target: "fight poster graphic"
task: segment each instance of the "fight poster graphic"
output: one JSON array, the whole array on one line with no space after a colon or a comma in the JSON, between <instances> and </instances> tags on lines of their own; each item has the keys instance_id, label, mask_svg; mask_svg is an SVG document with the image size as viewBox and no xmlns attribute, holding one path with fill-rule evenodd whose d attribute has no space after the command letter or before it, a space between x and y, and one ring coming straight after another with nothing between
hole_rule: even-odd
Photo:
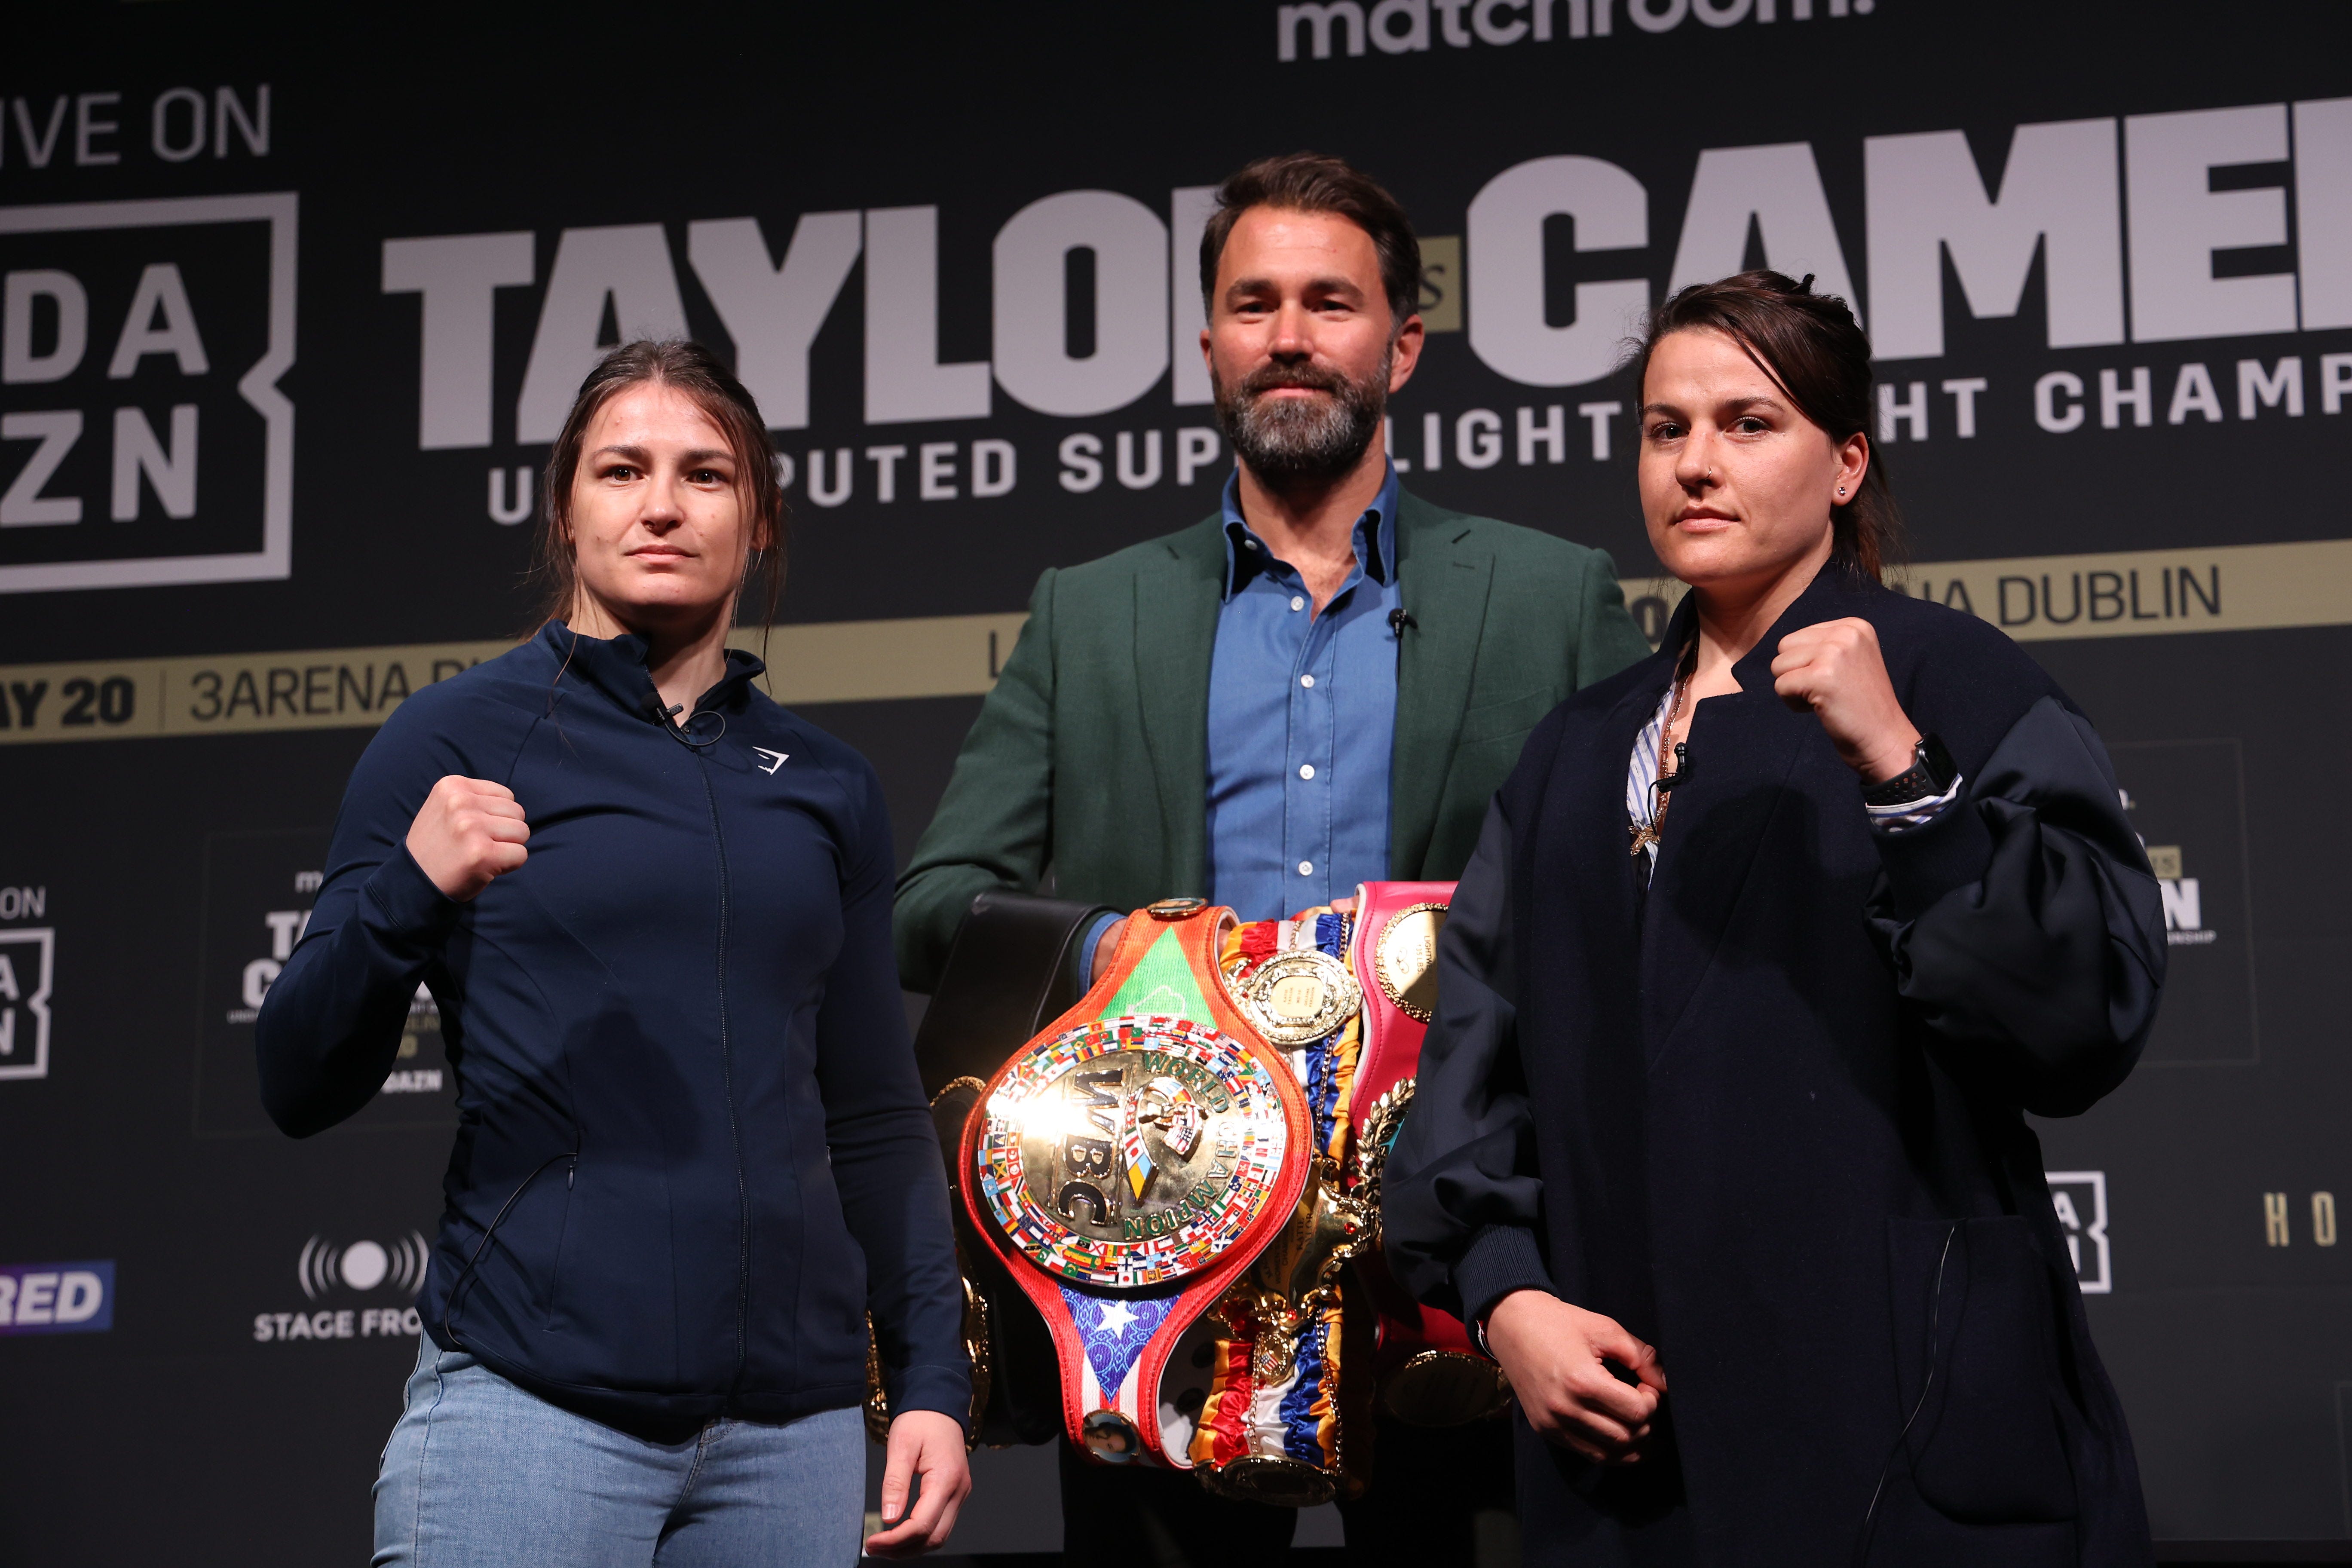
<instances>
[{"instance_id":1,"label":"fight poster graphic","mask_svg":"<svg viewBox=\"0 0 2352 1568\"><path fill-rule=\"evenodd\" d=\"M2241 743L2234 738L2178 742L2117 743L2110 749L2129 819L2144 845L2161 895L2168 960L2163 1002L2143 1063L2252 1062L2260 1058Z\"/></svg>"},{"instance_id":2,"label":"fight poster graphic","mask_svg":"<svg viewBox=\"0 0 2352 1568\"><path fill-rule=\"evenodd\" d=\"M322 878L330 836L323 829L215 834L206 839L202 997L194 1124L199 1134L276 1133L259 1098L254 1029L263 1001L305 931ZM349 1121L354 1126L446 1127L455 1085L443 1047L437 1006L429 992L420 987L410 1007L392 1068L376 1098Z\"/></svg>"}]
</instances>

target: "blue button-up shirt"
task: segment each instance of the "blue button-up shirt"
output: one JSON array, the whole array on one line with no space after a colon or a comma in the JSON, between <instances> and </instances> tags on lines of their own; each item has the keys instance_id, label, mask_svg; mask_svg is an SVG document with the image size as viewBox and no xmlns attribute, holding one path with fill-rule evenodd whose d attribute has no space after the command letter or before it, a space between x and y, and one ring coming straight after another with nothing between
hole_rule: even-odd
<instances>
[{"instance_id":1,"label":"blue button-up shirt","mask_svg":"<svg viewBox=\"0 0 2352 1568\"><path fill-rule=\"evenodd\" d=\"M1232 906L1244 921L1275 919L1353 893L1358 883L1389 876L1391 778L1397 690L1397 631L1389 619L1402 604L1396 572L1395 520L1399 486L1392 465L1379 494L1354 527L1355 566L1319 616L1298 573L1275 556L1241 515L1237 473L1223 493L1229 568L1213 649L1208 714L1207 820L1211 902Z\"/></svg>"}]
</instances>

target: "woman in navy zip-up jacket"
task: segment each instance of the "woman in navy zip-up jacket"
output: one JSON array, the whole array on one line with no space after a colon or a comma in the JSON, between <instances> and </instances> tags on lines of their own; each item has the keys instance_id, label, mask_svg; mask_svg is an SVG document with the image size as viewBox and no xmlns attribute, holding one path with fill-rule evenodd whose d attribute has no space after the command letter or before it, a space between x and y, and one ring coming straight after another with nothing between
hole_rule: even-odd
<instances>
[{"instance_id":1,"label":"woman in navy zip-up jacket","mask_svg":"<svg viewBox=\"0 0 2352 1568\"><path fill-rule=\"evenodd\" d=\"M906 1516L866 1545L878 1555L919 1552L943 1541L968 1485L961 1424L971 1394L942 1166L912 1057L889 941L893 854L880 785L864 758L758 691L761 661L723 644L752 564L776 569L782 508L761 419L740 384L697 345L635 343L615 351L588 377L551 461L544 551L553 614L530 642L406 700L365 752L350 784L310 926L268 995L257 1030L264 1100L284 1131L303 1137L352 1115L384 1080L418 984L436 994L459 1085L459 1127L420 1312L427 1337L377 1484L376 1563L846 1562L857 1550L868 1314L894 1412L885 1516Z\"/></svg>"}]
</instances>

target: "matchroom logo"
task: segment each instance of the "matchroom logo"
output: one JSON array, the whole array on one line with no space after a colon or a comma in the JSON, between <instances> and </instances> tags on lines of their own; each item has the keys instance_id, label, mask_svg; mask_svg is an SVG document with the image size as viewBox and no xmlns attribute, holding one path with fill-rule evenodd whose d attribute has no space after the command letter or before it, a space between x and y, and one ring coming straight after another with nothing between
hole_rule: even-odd
<instances>
[{"instance_id":1,"label":"matchroom logo","mask_svg":"<svg viewBox=\"0 0 2352 1568\"><path fill-rule=\"evenodd\" d=\"M297 195L281 193L0 208L0 593L280 579L290 574L294 409L276 384L294 362Z\"/></svg>"}]
</instances>

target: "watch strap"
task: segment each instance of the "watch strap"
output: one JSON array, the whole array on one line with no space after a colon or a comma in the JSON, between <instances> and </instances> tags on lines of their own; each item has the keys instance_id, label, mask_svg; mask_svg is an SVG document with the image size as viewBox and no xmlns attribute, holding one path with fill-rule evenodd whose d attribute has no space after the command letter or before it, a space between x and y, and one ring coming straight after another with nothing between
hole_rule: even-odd
<instances>
[{"instance_id":1,"label":"watch strap","mask_svg":"<svg viewBox=\"0 0 2352 1568\"><path fill-rule=\"evenodd\" d=\"M1949 787L1958 771L1938 736L1930 733L1914 744L1912 767L1894 777L1864 789L1863 796L1865 805L1879 806L1894 805L1937 796Z\"/></svg>"}]
</instances>

